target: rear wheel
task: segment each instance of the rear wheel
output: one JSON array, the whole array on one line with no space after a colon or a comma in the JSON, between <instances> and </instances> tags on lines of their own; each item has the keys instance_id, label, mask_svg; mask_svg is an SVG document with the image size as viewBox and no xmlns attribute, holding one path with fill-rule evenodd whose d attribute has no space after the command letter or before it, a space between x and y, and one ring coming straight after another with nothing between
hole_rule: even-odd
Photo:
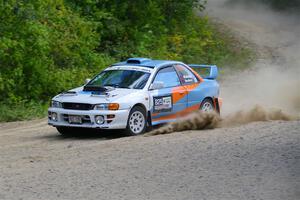
<instances>
[{"instance_id":1,"label":"rear wheel","mask_svg":"<svg viewBox=\"0 0 300 200\"><path fill-rule=\"evenodd\" d=\"M215 110L213 103L211 99L204 99L202 103L201 102L200 110L204 112L211 112Z\"/></svg>"},{"instance_id":2,"label":"rear wheel","mask_svg":"<svg viewBox=\"0 0 300 200\"><path fill-rule=\"evenodd\" d=\"M127 135L132 136L143 134L145 132L147 124L146 116L146 112L142 107L138 106L135 106L130 112L128 119L126 133Z\"/></svg>"}]
</instances>

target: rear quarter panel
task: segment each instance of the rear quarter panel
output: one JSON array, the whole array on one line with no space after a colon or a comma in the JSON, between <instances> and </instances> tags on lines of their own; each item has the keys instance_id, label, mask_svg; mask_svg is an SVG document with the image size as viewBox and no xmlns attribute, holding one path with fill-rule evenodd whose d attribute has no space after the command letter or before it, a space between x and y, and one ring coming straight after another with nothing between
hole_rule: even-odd
<instances>
[{"instance_id":1,"label":"rear quarter panel","mask_svg":"<svg viewBox=\"0 0 300 200\"><path fill-rule=\"evenodd\" d=\"M206 97L215 98L219 96L219 85L216 80L203 79L203 82L202 82L195 87L186 86L188 93L188 107L199 105L199 108L201 103Z\"/></svg>"}]
</instances>

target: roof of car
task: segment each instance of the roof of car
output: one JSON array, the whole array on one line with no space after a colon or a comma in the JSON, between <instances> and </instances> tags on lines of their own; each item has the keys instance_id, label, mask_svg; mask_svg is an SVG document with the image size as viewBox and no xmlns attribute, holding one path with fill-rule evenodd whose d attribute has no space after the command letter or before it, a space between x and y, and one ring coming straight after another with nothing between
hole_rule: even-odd
<instances>
[{"instance_id":1,"label":"roof of car","mask_svg":"<svg viewBox=\"0 0 300 200\"><path fill-rule=\"evenodd\" d=\"M139 66L144 67L155 68L163 66L170 64L181 63L177 61L163 60L153 60L149 58L129 58L129 59L123 62L116 63L111 66Z\"/></svg>"}]
</instances>

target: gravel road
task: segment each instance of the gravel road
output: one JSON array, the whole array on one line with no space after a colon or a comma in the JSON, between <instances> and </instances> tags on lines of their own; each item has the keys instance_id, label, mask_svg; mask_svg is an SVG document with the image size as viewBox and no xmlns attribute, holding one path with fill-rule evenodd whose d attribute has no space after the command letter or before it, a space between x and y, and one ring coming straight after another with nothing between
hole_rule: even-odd
<instances>
[{"instance_id":1,"label":"gravel road","mask_svg":"<svg viewBox=\"0 0 300 200\"><path fill-rule=\"evenodd\" d=\"M161 200L168 199L189 200L210 199L250 199L295 200L300 198L300 121L286 122L260 122L232 128L222 128L204 131L190 131L172 134L146 137L142 136L136 137L119 138L118 133L94 134L90 133L86 136L77 136L66 138L59 135L54 128L48 127L44 120L22 123L6 123L0 125L0 199L138 199L154 199Z\"/></svg>"},{"instance_id":2,"label":"gravel road","mask_svg":"<svg viewBox=\"0 0 300 200\"><path fill-rule=\"evenodd\" d=\"M55 129L46 125L46 119L26 122L0 123L0 200L5 199L73 199L142 200L146 199L157 200L177 199L182 200L238 200L242 199L285 200L300 200L300 121L255 122L240 126L201 131L190 131L154 136L122 137L117 133L82 133L73 137L61 137ZM262 52L262 61L258 62L256 68L268 71L258 71L248 76L247 72L236 77L228 77L221 83L224 100L223 113L230 114L239 109L249 108L256 101L261 105L267 104L300 114L299 73L299 41L298 26L289 25L288 20L276 19L272 16L265 17L266 13L262 16L255 12L245 10L232 12L219 5L223 0L209 0L209 14L220 19L240 35L247 38L257 46L259 52ZM274 63L288 73L274 71ZM292 66L296 66L296 70L289 73ZM280 76L280 81L273 79Z\"/></svg>"}]
</instances>

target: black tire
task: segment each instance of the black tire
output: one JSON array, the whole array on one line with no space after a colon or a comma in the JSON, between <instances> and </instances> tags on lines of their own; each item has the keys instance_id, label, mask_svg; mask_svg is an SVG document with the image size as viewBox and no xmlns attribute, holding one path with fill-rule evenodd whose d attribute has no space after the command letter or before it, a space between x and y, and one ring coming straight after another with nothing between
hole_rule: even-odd
<instances>
[{"instance_id":1,"label":"black tire","mask_svg":"<svg viewBox=\"0 0 300 200\"><path fill-rule=\"evenodd\" d=\"M77 131L73 128L69 127L56 127L57 131L62 135L65 136L69 136L75 133Z\"/></svg>"},{"instance_id":2,"label":"black tire","mask_svg":"<svg viewBox=\"0 0 300 200\"><path fill-rule=\"evenodd\" d=\"M200 110L204 112L210 112L215 111L215 108L212 100L208 98L207 98L203 100L200 106Z\"/></svg>"},{"instance_id":3,"label":"black tire","mask_svg":"<svg viewBox=\"0 0 300 200\"><path fill-rule=\"evenodd\" d=\"M145 133L147 127L147 123L146 112L141 106L136 106L131 109L131 110L128 117L126 130L125 133L128 136L134 136L139 135ZM136 125L135 123L136 121Z\"/></svg>"}]
</instances>

